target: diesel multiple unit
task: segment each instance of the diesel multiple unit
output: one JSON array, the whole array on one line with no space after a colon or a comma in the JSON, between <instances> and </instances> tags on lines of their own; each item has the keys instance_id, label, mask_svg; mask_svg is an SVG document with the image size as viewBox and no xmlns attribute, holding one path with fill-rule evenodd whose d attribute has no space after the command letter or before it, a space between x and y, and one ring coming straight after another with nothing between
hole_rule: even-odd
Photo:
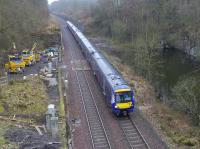
<instances>
[{"instance_id":1,"label":"diesel multiple unit","mask_svg":"<svg viewBox=\"0 0 200 149\"><path fill-rule=\"evenodd\" d=\"M131 88L126 82L120 74L108 61L89 41L78 28L71 23L71 22L67 21L67 26L73 35L80 46L83 53L86 59L89 63L103 91L103 93L106 97L107 102L110 106L111 107L113 112L117 115L133 112L134 108L134 94Z\"/></svg>"}]
</instances>

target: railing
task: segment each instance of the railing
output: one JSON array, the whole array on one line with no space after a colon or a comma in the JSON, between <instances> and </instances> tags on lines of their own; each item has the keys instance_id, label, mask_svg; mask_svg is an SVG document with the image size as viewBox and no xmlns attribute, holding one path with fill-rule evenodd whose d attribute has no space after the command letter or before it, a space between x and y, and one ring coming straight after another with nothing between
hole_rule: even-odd
<instances>
[{"instance_id":1,"label":"railing","mask_svg":"<svg viewBox=\"0 0 200 149\"><path fill-rule=\"evenodd\" d=\"M6 76L4 77L0 77L0 86L3 86L8 84L8 77Z\"/></svg>"}]
</instances>

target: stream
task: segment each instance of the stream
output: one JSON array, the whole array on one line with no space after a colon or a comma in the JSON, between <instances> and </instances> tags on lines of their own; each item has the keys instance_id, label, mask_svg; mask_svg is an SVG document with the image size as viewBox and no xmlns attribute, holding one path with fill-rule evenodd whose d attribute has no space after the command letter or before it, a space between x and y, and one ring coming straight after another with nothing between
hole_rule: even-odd
<instances>
[{"instance_id":1,"label":"stream","mask_svg":"<svg viewBox=\"0 0 200 149\"><path fill-rule=\"evenodd\" d=\"M164 77L157 77L152 79L156 81L152 81L157 83L153 83L153 87L154 86L159 98L164 101L166 101L170 99L171 97L171 90L182 77L189 75L199 68L199 62L197 62L188 57L188 55L183 52L179 50L173 49L169 49L163 53L162 60L162 67L155 71L159 71L159 73ZM195 73L198 73L200 76L200 71L199 71Z\"/></svg>"}]
</instances>

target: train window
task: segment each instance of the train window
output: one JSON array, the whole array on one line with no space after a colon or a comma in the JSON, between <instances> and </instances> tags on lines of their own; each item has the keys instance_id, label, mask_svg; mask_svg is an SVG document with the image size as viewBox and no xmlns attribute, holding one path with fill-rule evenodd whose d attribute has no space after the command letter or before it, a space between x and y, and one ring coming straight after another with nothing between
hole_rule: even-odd
<instances>
[{"instance_id":1,"label":"train window","mask_svg":"<svg viewBox=\"0 0 200 149\"><path fill-rule=\"evenodd\" d=\"M19 57L14 57L10 58L10 61L21 61L21 58Z\"/></svg>"},{"instance_id":2,"label":"train window","mask_svg":"<svg viewBox=\"0 0 200 149\"><path fill-rule=\"evenodd\" d=\"M116 103L121 103L130 102L132 98L132 96L131 92L119 92L118 94L117 92L115 97Z\"/></svg>"},{"instance_id":3,"label":"train window","mask_svg":"<svg viewBox=\"0 0 200 149\"><path fill-rule=\"evenodd\" d=\"M22 54L25 55L30 55L32 53L29 51L23 51Z\"/></svg>"}]
</instances>

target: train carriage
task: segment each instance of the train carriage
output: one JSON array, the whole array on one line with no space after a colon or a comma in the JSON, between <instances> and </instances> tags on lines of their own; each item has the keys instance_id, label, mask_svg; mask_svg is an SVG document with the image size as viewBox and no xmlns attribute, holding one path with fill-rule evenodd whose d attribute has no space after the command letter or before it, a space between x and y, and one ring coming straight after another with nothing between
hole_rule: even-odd
<instances>
[{"instance_id":1,"label":"train carriage","mask_svg":"<svg viewBox=\"0 0 200 149\"><path fill-rule=\"evenodd\" d=\"M107 102L110 106L111 107L113 112L117 115L119 115L123 113L127 113L133 112L134 108L134 94L131 88L126 82L120 74L108 61L102 54L95 49L89 41L78 28L75 27L71 22L67 21L67 26L79 44L81 48L84 55L88 61L91 66L94 73L95 74L100 86L103 90L103 94L106 96Z\"/></svg>"}]
</instances>

